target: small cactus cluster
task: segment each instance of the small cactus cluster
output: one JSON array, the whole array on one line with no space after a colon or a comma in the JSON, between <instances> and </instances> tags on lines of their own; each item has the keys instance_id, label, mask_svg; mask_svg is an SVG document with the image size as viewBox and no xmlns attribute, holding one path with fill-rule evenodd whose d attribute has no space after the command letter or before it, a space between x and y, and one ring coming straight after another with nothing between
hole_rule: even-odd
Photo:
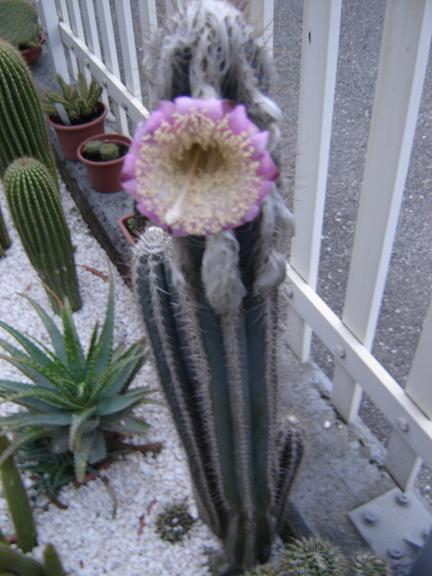
<instances>
[{"instance_id":1,"label":"small cactus cluster","mask_svg":"<svg viewBox=\"0 0 432 576\"><path fill-rule=\"evenodd\" d=\"M36 46L40 44L40 28L36 9L30 4L24 0L0 0L0 37L5 39L17 48L27 48Z\"/></svg>"},{"instance_id":2,"label":"small cactus cluster","mask_svg":"<svg viewBox=\"0 0 432 576\"><path fill-rule=\"evenodd\" d=\"M161 539L173 543L181 542L183 539L193 526L194 520L188 511L185 503L179 503L168 507L158 515L156 522L156 529Z\"/></svg>"},{"instance_id":3,"label":"small cactus cluster","mask_svg":"<svg viewBox=\"0 0 432 576\"><path fill-rule=\"evenodd\" d=\"M33 157L39 160L47 167L53 180L57 184L57 177L55 161L51 148L40 102L27 65L17 50L7 42L0 39L0 175L2 177L8 165L17 158L24 157Z\"/></svg>"},{"instance_id":4,"label":"small cactus cluster","mask_svg":"<svg viewBox=\"0 0 432 576\"><path fill-rule=\"evenodd\" d=\"M304 538L291 542L287 547L279 563L275 566L270 565L259 566L245 574L245 576L391 576L391 570L384 561L368 551L357 553L353 558L347 559L338 548L328 540L317 538Z\"/></svg>"},{"instance_id":5,"label":"small cactus cluster","mask_svg":"<svg viewBox=\"0 0 432 576\"><path fill-rule=\"evenodd\" d=\"M0 258L4 256L7 249L10 247L11 243L9 235L6 226L1 209L0 210Z\"/></svg>"},{"instance_id":6,"label":"small cactus cluster","mask_svg":"<svg viewBox=\"0 0 432 576\"><path fill-rule=\"evenodd\" d=\"M121 156L121 150L120 146L115 143L99 141L100 140L94 140L89 142L85 145L83 150L85 158L92 161L99 162L99 161L104 162L114 160Z\"/></svg>"},{"instance_id":7,"label":"small cactus cluster","mask_svg":"<svg viewBox=\"0 0 432 576\"><path fill-rule=\"evenodd\" d=\"M54 311L59 312L61 304L67 297L73 310L78 310L81 305L72 244L56 187L47 169L37 160L30 158L22 158L13 162L8 168L4 176L4 190L11 215L29 259L42 281L46 290Z\"/></svg>"},{"instance_id":8,"label":"small cactus cluster","mask_svg":"<svg viewBox=\"0 0 432 576\"><path fill-rule=\"evenodd\" d=\"M17 549L10 547L5 537L0 532L0 573L14 576L66 576L56 549L50 544L46 545L42 564L23 553L29 553L37 543L36 530L29 501L21 478L12 456L8 456L0 467L1 478L3 489L3 494L8 505L9 511L16 535ZM10 444L5 436L0 436L0 454L2 454L9 448Z\"/></svg>"}]
</instances>

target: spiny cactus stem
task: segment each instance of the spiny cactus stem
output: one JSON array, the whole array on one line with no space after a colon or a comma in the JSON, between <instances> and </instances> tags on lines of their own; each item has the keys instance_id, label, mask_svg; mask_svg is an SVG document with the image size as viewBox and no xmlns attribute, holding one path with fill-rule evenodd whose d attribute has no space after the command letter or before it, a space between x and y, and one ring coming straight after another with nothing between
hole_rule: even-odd
<instances>
[{"instance_id":1,"label":"spiny cactus stem","mask_svg":"<svg viewBox=\"0 0 432 576\"><path fill-rule=\"evenodd\" d=\"M0 467L3 490L8 506L16 534L18 546L25 552L31 551L36 544L36 530L30 505L24 486L17 468L12 457L9 457ZM9 445L8 441L4 436L0 436L0 453L3 453Z\"/></svg>"},{"instance_id":2,"label":"spiny cactus stem","mask_svg":"<svg viewBox=\"0 0 432 576\"><path fill-rule=\"evenodd\" d=\"M6 251L10 246L11 245L11 241L9 235L7 231L6 226L1 210L0 211L0 257L4 256L4 255Z\"/></svg>"}]
</instances>

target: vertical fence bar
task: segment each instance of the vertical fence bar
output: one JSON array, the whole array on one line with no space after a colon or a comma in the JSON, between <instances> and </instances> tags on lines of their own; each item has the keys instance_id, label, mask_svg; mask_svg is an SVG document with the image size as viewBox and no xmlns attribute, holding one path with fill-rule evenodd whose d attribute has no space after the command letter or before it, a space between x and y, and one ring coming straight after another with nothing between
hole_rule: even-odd
<instances>
[{"instance_id":1,"label":"vertical fence bar","mask_svg":"<svg viewBox=\"0 0 432 576\"><path fill-rule=\"evenodd\" d=\"M85 43L86 42L85 37L83 23L80 9L79 0L69 0L69 10L72 27L77 36ZM83 73L88 83L91 81L91 75L88 67L84 65Z\"/></svg>"},{"instance_id":2,"label":"vertical fence bar","mask_svg":"<svg viewBox=\"0 0 432 576\"><path fill-rule=\"evenodd\" d=\"M343 322L366 347L370 349L374 336L387 275L414 136L432 33L432 0L417 0L413 3L402 0L389 0L387 5L374 105L350 270L343 314ZM356 416L361 398L361 389L339 364L334 373L333 403L341 415L349 422Z\"/></svg>"},{"instance_id":3,"label":"vertical fence bar","mask_svg":"<svg viewBox=\"0 0 432 576\"><path fill-rule=\"evenodd\" d=\"M157 10L155 0L138 0L138 10L140 21L140 28L144 38L147 38L153 31L157 29L158 24L157 15Z\"/></svg>"},{"instance_id":4,"label":"vertical fence bar","mask_svg":"<svg viewBox=\"0 0 432 576\"><path fill-rule=\"evenodd\" d=\"M273 52L273 37L274 5L274 0L250 0L249 13L249 20L255 27L258 33L262 38L264 43L272 55Z\"/></svg>"},{"instance_id":5,"label":"vertical fence bar","mask_svg":"<svg viewBox=\"0 0 432 576\"><path fill-rule=\"evenodd\" d=\"M130 0L124 0L116 3L116 11L119 30L120 43L125 76L125 81L126 85L132 94L138 98L142 99L136 46L134 34L133 23L131 9Z\"/></svg>"},{"instance_id":6,"label":"vertical fence bar","mask_svg":"<svg viewBox=\"0 0 432 576\"><path fill-rule=\"evenodd\" d=\"M40 17L47 36L51 55L56 73L64 78L66 82L70 82L70 77L64 45L63 45L58 27L58 14L55 5L53 6L52 0L39 0L38 4Z\"/></svg>"},{"instance_id":7,"label":"vertical fence bar","mask_svg":"<svg viewBox=\"0 0 432 576\"><path fill-rule=\"evenodd\" d=\"M299 115L297 142L298 157L296 167L296 180L294 200L294 211L296 219L296 230L291 249L290 264L313 289L317 284L328 162L331 136L341 10L341 0L305 0L303 20ZM289 345L303 362L310 356L311 330L291 307L289 311L288 323Z\"/></svg>"},{"instance_id":8,"label":"vertical fence bar","mask_svg":"<svg viewBox=\"0 0 432 576\"><path fill-rule=\"evenodd\" d=\"M101 38L104 54L105 63L109 70L120 79L120 71L115 40L110 4L109 0L95 0L96 11L100 26L101 34ZM126 112L123 107L113 104L114 112L121 131L125 134L129 134L127 118Z\"/></svg>"},{"instance_id":9,"label":"vertical fence bar","mask_svg":"<svg viewBox=\"0 0 432 576\"><path fill-rule=\"evenodd\" d=\"M71 23L68 10L67 1L65 0L59 0L60 4L61 12L61 16L65 24L71 29ZM76 56L72 50L68 50L71 66L73 78L76 79L78 76L78 64ZM47 8L52 11L52 6L51 8Z\"/></svg>"}]
</instances>

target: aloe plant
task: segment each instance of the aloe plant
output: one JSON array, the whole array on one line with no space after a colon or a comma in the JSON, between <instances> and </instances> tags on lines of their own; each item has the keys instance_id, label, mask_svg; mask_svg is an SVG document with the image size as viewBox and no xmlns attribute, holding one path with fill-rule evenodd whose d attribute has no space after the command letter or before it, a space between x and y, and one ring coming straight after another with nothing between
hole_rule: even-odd
<instances>
[{"instance_id":1,"label":"aloe plant","mask_svg":"<svg viewBox=\"0 0 432 576\"><path fill-rule=\"evenodd\" d=\"M0 257L4 257L6 250L10 247L11 243L9 235L6 226L2 213L0 208Z\"/></svg>"},{"instance_id":2,"label":"aloe plant","mask_svg":"<svg viewBox=\"0 0 432 576\"><path fill-rule=\"evenodd\" d=\"M26 156L34 157L39 160L47 167L53 180L57 184L57 177L55 161L50 145L41 105L27 65L18 51L6 41L0 39L0 177L4 173L7 167L14 159Z\"/></svg>"},{"instance_id":3,"label":"aloe plant","mask_svg":"<svg viewBox=\"0 0 432 576\"><path fill-rule=\"evenodd\" d=\"M45 112L55 121L59 123L63 123L62 119L58 112L56 105L61 105L69 119L71 124L80 124L88 121L93 115L97 114L98 107L98 103L102 93L102 88L94 79L88 84L85 77L80 71L78 78L78 82L74 84L67 84L61 76L57 75L56 79L60 89L59 92L51 91L45 93L43 103Z\"/></svg>"},{"instance_id":4,"label":"aloe plant","mask_svg":"<svg viewBox=\"0 0 432 576\"><path fill-rule=\"evenodd\" d=\"M44 550L44 559L42 563L12 548L5 543L0 543L0 574L9 576L66 576L56 549L49 543Z\"/></svg>"},{"instance_id":5,"label":"aloe plant","mask_svg":"<svg viewBox=\"0 0 432 576\"><path fill-rule=\"evenodd\" d=\"M19 370L34 383L5 380L0 380L0 396L6 401L11 401L24 407L26 411L0 418L0 427L4 430L16 433L14 439L0 458L0 463L20 448L39 438L48 438L53 452L59 453L70 452L74 455L75 473L77 481L84 481L88 464L96 464L107 458L107 437L114 433L125 434L146 432L149 426L132 414L133 409L144 400L149 401L150 390L140 387L129 390L129 386L145 360L142 343L138 342L127 348L123 346L113 347L114 315L114 289L111 275L105 320L100 330L98 322L94 327L86 353L78 336L70 306L67 301L61 310L62 332L41 306L29 297L24 296L34 309L43 323L52 343L51 350L1 321L0 326L20 345L20 349L1 339L0 346L7 352L1 357Z\"/></svg>"},{"instance_id":6,"label":"aloe plant","mask_svg":"<svg viewBox=\"0 0 432 576\"><path fill-rule=\"evenodd\" d=\"M14 161L8 168L4 175L4 190L12 218L28 257L43 283L54 311L58 312L60 303L68 298L74 312L81 307L77 276L71 239L56 187L47 169L37 160L30 158L22 158Z\"/></svg>"},{"instance_id":7,"label":"aloe plant","mask_svg":"<svg viewBox=\"0 0 432 576\"><path fill-rule=\"evenodd\" d=\"M17 48L30 48L40 45L40 28L36 9L30 4L24 0L0 0L0 37L6 40Z\"/></svg>"}]
</instances>

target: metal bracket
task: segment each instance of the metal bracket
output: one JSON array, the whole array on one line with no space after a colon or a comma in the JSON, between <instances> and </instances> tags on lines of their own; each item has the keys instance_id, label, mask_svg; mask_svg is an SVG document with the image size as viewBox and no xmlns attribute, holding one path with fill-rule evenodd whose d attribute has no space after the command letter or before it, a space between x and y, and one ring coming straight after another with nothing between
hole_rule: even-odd
<instances>
[{"instance_id":1,"label":"metal bracket","mask_svg":"<svg viewBox=\"0 0 432 576\"><path fill-rule=\"evenodd\" d=\"M419 551L424 545L432 527L432 514L420 497L412 491L403 492L395 488L359 507L349 513L349 517L366 542L377 555L383 557L393 565L410 566L415 559Z\"/></svg>"}]
</instances>

